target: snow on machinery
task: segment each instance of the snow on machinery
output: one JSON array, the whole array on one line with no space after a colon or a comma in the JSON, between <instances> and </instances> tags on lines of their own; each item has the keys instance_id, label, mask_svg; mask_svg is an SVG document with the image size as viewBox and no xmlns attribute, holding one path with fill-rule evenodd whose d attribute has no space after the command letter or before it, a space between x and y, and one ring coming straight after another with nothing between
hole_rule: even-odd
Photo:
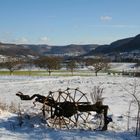
<instances>
[{"instance_id":1,"label":"snow on machinery","mask_svg":"<svg viewBox=\"0 0 140 140\"><path fill-rule=\"evenodd\" d=\"M69 129L76 128L84 128L98 130L107 130L108 123L112 121L112 119L107 116L108 109L108 105L103 105L101 100L97 100L96 103L92 104L87 97L86 94L81 91L77 88L76 89L66 88L68 89L61 91L63 90L53 91L55 92L50 91L47 97L43 96L39 94L35 94L30 97L29 95L25 95L21 92L16 93L16 95L20 97L21 100L30 100L35 99L33 103L38 102L42 104L42 111L46 121L49 127L56 128L65 128Z\"/></svg>"}]
</instances>

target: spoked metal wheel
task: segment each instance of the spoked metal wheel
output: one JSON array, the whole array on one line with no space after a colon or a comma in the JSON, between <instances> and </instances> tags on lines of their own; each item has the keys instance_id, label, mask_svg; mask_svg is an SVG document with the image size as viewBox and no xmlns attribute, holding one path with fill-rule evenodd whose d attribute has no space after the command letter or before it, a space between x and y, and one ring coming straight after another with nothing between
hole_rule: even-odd
<instances>
[{"instance_id":1,"label":"spoked metal wheel","mask_svg":"<svg viewBox=\"0 0 140 140\"><path fill-rule=\"evenodd\" d=\"M78 128L83 129L101 130L103 128L104 124L104 116L102 111L100 114L99 114L94 111L93 112L94 108L93 110L81 112L79 111L77 112ZM91 105L91 101L90 103L87 97L86 93L84 93L77 88L78 89L74 89L75 91L75 93L70 95L74 98L74 99L76 103L80 105L84 105L86 106Z\"/></svg>"},{"instance_id":2,"label":"spoked metal wheel","mask_svg":"<svg viewBox=\"0 0 140 140\"><path fill-rule=\"evenodd\" d=\"M53 128L65 128L69 129L78 127L78 125L82 122L79 122L79 119L83 122L85 123L88 117L88 115L84 116L80 113L78 111L78 103L79 105L82 100L82 103L88 103L88 100L85 94L81 92L77 89L72 89L68 88L65 90L59 90L54 92L50 92L47 98L52 98L55 102L55 106L44 106L45 108L45 115L48 125ZM65 107L65 111L64 109Z\"/></svg>"},{"instance_id":3,"label":"spoked metal wheel","mask_svg":"<svg viewBox=\"0 0 140 140\"><path fill-rule=\"evenodd\" d=\"M51 98L54 100L55 104L55 106L45 106L45 114L48 125L53 128L65 128L69 129L73 128L86 129L97 129L101 124L99 117L98 118L96 123L93 121L95 114L90 111L81 111L79 110L79 106L85 106L90 105L90 103L85 93L81 92L78 88L74 89L68 88L65 90L59 90L54 92L50 92L47 98Z\"/></svg>"},{"instance_id":4,"label":"spoked metal wheel","mask_svg":"<svg viewBox=\"0 0 140 140\"><path fill-rule=\"evenodd\" d=\"M61 90L59 90L54 92L50 92L48 96L46 97L49 98L53 98L53 99L55 102L55 106L49 107L51 106L47 106L48 109L45 109L45 114L48 125L53 128L65 128L70 129L75 127L77 126L76 122L77 122L76 118L77 119L76 115L77 113L77 108L74 102L74 98L72 97L71 96L71 92L70 94L69 89L67 89L63 91ZM65 110L63 109L64 107L65 109Z\"/></svg>"},{"instance_id":5,"label":"spoked metal wheel","mask_svg":"<svg viewBox=\"0 0 140 140\"><path fill-rule=\"evenodd\" d=\"M75 89L69 89L69 91L68 91L73 99L74 99L74 103L78 106L82 105L84 106L85 104L85 106L90 104L90 103L87 97L86 93L84 93L77 88ZM78 108L77 114L75 114L76 120L77 127L76 125L76 127L80 129L89 129L89 126L87 124L88 121L90 116L90 111L80 112Z\"/></svg>"}]
</instances>

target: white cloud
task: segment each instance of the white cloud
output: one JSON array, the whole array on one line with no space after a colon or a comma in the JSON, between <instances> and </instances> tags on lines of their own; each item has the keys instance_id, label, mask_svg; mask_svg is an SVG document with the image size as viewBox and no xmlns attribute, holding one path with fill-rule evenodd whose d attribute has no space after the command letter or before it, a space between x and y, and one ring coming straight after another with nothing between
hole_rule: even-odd
<instances>
[{"instance_id":1,"label":"white cloud","mask_svg":"<svg viewBox=\"0 0 140 140\"><path fill-rule=\"evenodd\" d=\"M48 37L44 36L45 37L41 37L39 40L39 42L43 44L47 44L49 40Z\"/></svg>"},{"instance_id":2,"label":"white cloud","mask_svg":"<svg viewBox=\"0 0 140 140\"><path fill-rule=\"evenodd\" d=\"M0 33L0 36L1 42L6 43L10 43L21 44L25 44L29 43L29 41L26 37L22 36L24 37L16 37L14 33L7 31Z\"/></svg>"},{"instance_id":3,"label":"white cloud","mask_svg":"<svg viewBox=\"0 0 140 140\"><path fill-rule=\"evenodd\" d=\"M25 44L29 43L29 41L26 37L22 37L20 38L15 40L14 42L18 44Z\"/></svg>"},{"instance_id":4,"label":"white cloud","mask_svg":"<svg viewBox=\"0 0 140 140\"><path fill-rule=\"evenodd\" d=\"M112 17L110 16L101 16L100 19L102 21L108 21L112 20Z\"/></svg>"}]
</instances>

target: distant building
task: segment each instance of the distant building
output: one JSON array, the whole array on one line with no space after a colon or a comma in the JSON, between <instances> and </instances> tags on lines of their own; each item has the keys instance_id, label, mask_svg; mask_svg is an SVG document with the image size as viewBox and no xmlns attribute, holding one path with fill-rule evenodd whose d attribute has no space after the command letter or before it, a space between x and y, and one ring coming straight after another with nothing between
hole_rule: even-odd
<instances>
[{"instance_id":1,"label":"distant building","mask_svg":"<svg viewBox=\"0 0 140 140\"><path fill-rule=\"evenodd\" d=\"M0 56L0 63L3 63L7 61L7 56L1 55Z\"/></svg>"}]
</instances>

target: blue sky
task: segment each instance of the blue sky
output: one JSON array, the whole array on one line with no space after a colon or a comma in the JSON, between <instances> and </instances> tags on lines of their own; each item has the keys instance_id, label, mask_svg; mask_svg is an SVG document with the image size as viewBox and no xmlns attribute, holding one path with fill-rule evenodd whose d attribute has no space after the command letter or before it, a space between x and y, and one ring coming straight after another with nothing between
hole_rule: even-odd
<instances>
[{"instance_id":1,"label":"blue sky","mask_svg":"<svg viewBox=\"0 0 140 140\"><path fill-rule=\"evenodd\" d=\"M140 0L0 0L0 42L17 43L22 43L45 44L55 45L76 44L92 44L90 43L99 44L107 44L118 39L134 36L140 33Z\"/></svg>"}]
</instances>

